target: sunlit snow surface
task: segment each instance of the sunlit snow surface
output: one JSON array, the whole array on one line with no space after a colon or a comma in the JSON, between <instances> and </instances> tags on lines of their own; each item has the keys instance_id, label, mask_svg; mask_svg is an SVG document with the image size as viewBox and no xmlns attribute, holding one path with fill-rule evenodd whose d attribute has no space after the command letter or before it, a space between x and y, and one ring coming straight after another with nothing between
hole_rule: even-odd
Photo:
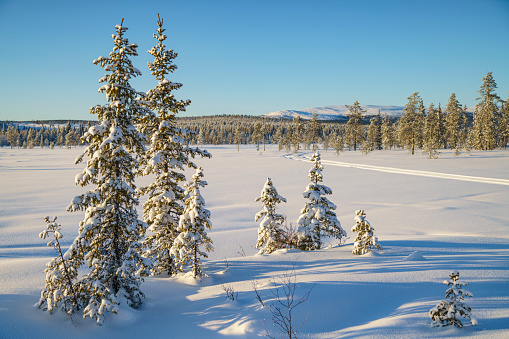
<instances>
[{"instance_id":1,"label":"sunlit snow surface","mask_svg":"<svg viewBox=\"0 0 509 339\"><path fill-rule=\"evenodd\" d=\"M456 157L445 151L438 160L430 160L421 155L410 156L406 151L377 151L366 156L346 151L337 156L335 152L322 150L324 184L334 190L330 200L338 207L336 211L343 228L350 231L356 209L364 209L383 248L382 252L359 256L351 255L354 234L348 233L349 238L342 247L331 241L328 248L315 252L279 251L271 255L255 256L258 224L253 218L262 206L255 201L268 176L287 203L278 205L278 212L283 213L294 226L305 201L301 194L307 186L311 152L288 153L271 146L264 152L256 152L255 146L243 146L239 153L234 146L209 146L213 159L197 160L209 185L201 191L212 216L213 229L208 232L216 250L205 263L205 270L210 277L198 284L186 278L148 278L141 286L147 297L142 307L136 310L122 308L118 315L109 317L101 328L77 315L72 321L63 314L50 315L33 307L44 285L44 265L55 254L38 235L45 228L43 217L56 215L62 225L63 247L67 248L77 234L78 224L83 217L81 212L69 213L64 210L74 197L86 190L74 184L75 175L82 171L84 164L74 165L74 160L82 149L0 149L0 338L83 338L98 337L121 338L157 337L188 338L222 338L228 335L255 338L266 333L264 323L272 336L281 336L272 324L270 312L258 303L251 282L256 279L263 296L270 305L271 279L295 267L299 296L313 287L308 302L295 309L297 326L309 315L299 334L303 338L376 337L434 338L458 337L508 338L509 332L509 151L474 152ZM428 311L444 298L446 286L441 283L454 270L458 270L474 296L467 301L479 322L478 326L467 325L464 329L431 327ZM238 301L226 301L223 284L231 284L238 295ZM230 266L225 273L225 257ZM139 183L148 182L149 178L142 178Z\"/></svg>"}]
</instances>

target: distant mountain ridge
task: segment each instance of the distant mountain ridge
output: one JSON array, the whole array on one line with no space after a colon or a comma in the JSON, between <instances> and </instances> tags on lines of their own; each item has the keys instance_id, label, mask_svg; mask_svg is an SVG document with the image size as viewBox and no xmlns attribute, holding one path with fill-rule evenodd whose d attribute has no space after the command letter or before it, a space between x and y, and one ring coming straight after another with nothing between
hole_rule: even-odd
<instances>
[{"instance_id":1,"label":"distant mountain ridge","mask_svg":"<svg viewBox=\"0 0 509 339\"><path fill-rule=\"evenodd\" d=\"M349 118L346 116L349 112L348 108L344 105L331 105L333 106L328 106L309 108L302 110L282 110L261 115L261 117L272 118L292 119L297 116L299 116L303 119L307 120L311 119L313 114L316 113L319 120L347 121ZM390 117L399 118L403 112L404 106L394 106L386 105L388 106L376 105L360 105L362 109L366 111L365 116L376 116L380 110L382 116L386 115ZM471 115L474 111L476 106L467 108L467 110Z\"/></svg>"},{"instance_id":2,"label":"distant mountain ridge","mask_svg":"<svg viewBox=\"0 0 509 339\"><path fill-rule=\"evenodd\" d=\"M269 113L262 115L262 117L292 119L297 116L307 120L311 119L314 113L318 114L318 119L323 120L338 120L336 121L348 120L347 115L349 111L345 105L334 105L330 106L318 107L303 109L305 110L283 110ZM391 106L369 105L360 105L362 109L366 111L365 115L372 116L378 114L379 109L382 116L386 114L393 117L399 117L404 109L404 106Z\"/></svg>"}]
</instances>

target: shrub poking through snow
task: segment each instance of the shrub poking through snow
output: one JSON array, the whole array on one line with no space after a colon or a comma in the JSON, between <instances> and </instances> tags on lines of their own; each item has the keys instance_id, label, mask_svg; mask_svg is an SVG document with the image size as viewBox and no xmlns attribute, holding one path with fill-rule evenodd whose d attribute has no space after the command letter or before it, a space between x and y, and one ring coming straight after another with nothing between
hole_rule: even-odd
<instances>
[{"instance_id":1,"label":"shrub poking through snow","mask_svg":"<svg viewBox=\"0 0 509 339\"><path fill-rule=\"evenodd\" d=\"M227 300L236 301L238 298L238 292L235 292L235 291L232 284L226 284L228 285L223 284L222 286L221 284L222 289L225 291L226 297Z\"/></svg>"},{"instance_id":2,"label":"shrub poking through snow","mask_svg":"<svg viewBox=\"0 0 509 339\"><path fill-rule=\"evenodd\" d=\"M335 213L336 205L329 201L325 196L332 194L332 190L328 187L320 184L323 180L322 172L323 168L321 162L320 153L316 152L311 159L313 165L309 172L310 183L303 194L304 198L308 199L297 222L299 227L298 230L301 234L299 244L299 249L307 250L320 249L322 245L322 235L336 238L341 240L346 234L337 218Z\"/></svg>"},{"instance_id":3,"label":"shrub poking through snow","mask_svg":"<svg viewBox=\"0 0 509 339\"><path fill-rule=\"evenodd\" d=\"M472 293L462 288L467 285L467 284L459 280L459 271L453 271L450 276L450 279L443 281L444 284L451 287L446 290L445 294L447 299L442 301L429 311L432 321L431 325L437 327L453 325L457 327L463 327L463 324L459 318L468 319L473 326L477 325L477 320L472 316L470 307L463 302L465 297L473 297Z\"/></svg>"},{"instance_id":4,"label":"shrub poking through snow","mask_svg":"<svg viewBox=\"0 0 509 339\"><path fill-rule=\"evenodd\" d=\"M266 307L271 314L274 327L281 333L281 337L285 336L289 338L297 338L297 334L303 327L307 320L309 313L300 325L296 324L296 308L307 302L314 285L306 292L299 297L296 292L297 288L297 282L295 268L290 271L287 271L283 274L271 280L274 288L270 290L273 298L268 300L264 301L261 293L258 289L258 284L255 280L252 285L255 291L257 299L263 307ZM271 335L265 326L266 336L272 338L276 338L276 336Z\"/></svg>"},{"instance_id":5,"label":"shrub poking through snow","mask_svg":"<svg viewBox=\"0 0 509 339\"><path fill-rule=\"evenodd\" d=\"M74 283L77 276L77 268L74 262L69 258L67 254L63 254L60 246L59 239L63 237L60 232L61 225L56 223L57 216L51 220L45 216L46 230L40 233L39 237L45 239L52 234L54 238L47 243L47 247L52 247L58 252L58 256L46 264L46 268L44 272L46 276L46 284L44 290L41 291L41 296L39 301L35 306L51 313L56 309L60 309L71 315L80 308L75 290Z\"/></svg>"},{"instance_id":6,"label":"shrub poking through snow","mask_svg":"<svg viewBox=\"0 0 509 339\"><path fill-rule=\"evenodd\" d=\"M149 226L150 233L143 242L143 256L151 259L153 265L149 266L152 274L166 273L170 275L176 273L176 266L170 253L172 245L178 234L177 229L180 216L184 209L184 190L180 185L187 180L183 173L184 169L197 167L192 160L197 154L203 157L210 157L209 152L186 146L194 133L177 126L176 114L181 111L185 111L186 107L190 104L189 100L177 100L171 92L180 88L183 84L167 81L166 75L173 72L177 67L172 61L178 55L172 50L167 50L164 44L167 37L163 26L163 20L159 18L157 32L154 36L158 43L148 53L154 57L154 62L148 64L152 74L158 81L157 86L147 92L145 105L157 114L146 115L142 118L144 130L150 137L150 147L146 153L144 164L139 172L144 175L154 175L154 180L147 186L139 189L140 193L148 196L147 200L143 205L144 212L143 219Z\"/></svg>"},{"instance_id":7,"label":"shrub poking through snow","mask_svg":"<svg viewBox=\"0 0 509 339\"><path fill-rule=\"evenodd\" d=\"M285 217L281 214L276 214L276 207L278 203L285 202L286 204L286 199L279 195L270 178L268 177L260 196L254 201L261 201L263 209L255 215L255 221L261 219L260 226L258 230L258 239L256 243L256 247L259 251L260 254L269 254L280 248L286 247L282 236L283 230L283 225L285 221Z\"/></svg>"},{"instance_id":8,"label":"shrub poking through snow","mask_svg":"<svg viewBox=\"0 0 509 339\"><path fill-rule=\"evenodd\" d=\"M376 248L377 249L382 250L382 248L378 241L377 237L374 236L374 228L372 228L369 222L365 219L366 215L364 210L357 210L356 215L354 219L356 223L351 230L353 232L358 232L354 242L354 248L352 252L353 254L360 255L368 253L372 249Z\"/></svg>"},{"instance_id":9,"label":"shrub poking through snow","mask_svg":"<svg viewBox=\"0 0 509 339\"><path fill-rule=\"evenodd\" d=\"M180 270L183 270L185 266L189 266L194 278L199 278L202 274L201 262L200 257L209 257L206 253L200 250L200 246L204 245L207 252L213 251L212 242L206 232L206 228L211 229L212 224L210 220L210 211L205 208L205 202L200 192L200 187L207 185L206 181L201 180L203 173L201 168L198 168L192 178L192 182L187 184L185 194L186 198L185 203L185 209L180 218L178 229L178 234L171 249L171 253L175 258Z\"/></svg>"}]
</instances>

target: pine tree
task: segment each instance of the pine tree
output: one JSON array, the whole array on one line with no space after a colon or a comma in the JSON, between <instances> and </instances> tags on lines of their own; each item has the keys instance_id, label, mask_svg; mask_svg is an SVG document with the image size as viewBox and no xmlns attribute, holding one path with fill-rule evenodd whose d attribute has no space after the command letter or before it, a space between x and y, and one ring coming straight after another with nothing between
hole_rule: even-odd
<instances>
[{"instance_id":1,"label":"pine tree","mask_svg":"<svg viewBox=\"0 0 509 339\"><path fill-rule=\"evenodd\" d=\"M343 151L344 145L343 136L339 133L334 136L333 135L332 146L336 151L336 155L338 155Z\"/></svg>"},{"instance_id":2,"label":"pine tree","mask_svg":"<svg viewBox=\"0 0 509 339\"><path fill-rule=\"evenodd\" d=\"M443 282L446 285L451 287L447 289L445 294L447 299L442 301L429 311L430 316L432 320L432 326L439 327L453 325L457 327L463 327L463 324L460 318L468 318L472 325L477 325L477 320L472 316L470 307L463 302L465 297L472 297L472 293L462 288L467 285L467 284L459 280L459 271L453 271L449 277L451 278Z\"/></svg>"},{"instance_id":3,"label":"pine tree","mask_svg":"<svg viewBox=\"0 0 509 339\"><path fill-rule=\"evenodd\" d=\"M501 117L499 127L499 133L500 147L507 148L507 144L509 141L509 96L506 102L502 105L501 112Z\"/></svg>"},{"instance_id":4,"label":"pine tree","mask_svg":"<svg viewBox=\"0 0 509 339\"><path fill-rule=\"evenodd\" d=\"M437 110L439 125L438 131L439 133L439 137L441 145L440 147L446 149L448 144L447 143L447 139L446 134L447 136L446 124L445 115L441 108L440 102Z\"/></svg>"},{"instance_id":5,"label":"pine tree","mask_svg":"<svg viewBox=\"0 0 509 339\"><path fill-rule=\"evenodd\" d=\"M186 198L184 211L179 219L178 234L171 249L171 253L176 259L180 270L183 270L185 266L190 266L193 278L199 278L202 274L201 261L200 257L209 257L206 253L200 250L200 246L205 246L205 252L213 251L212 242L206 232L206 228L211 229L212 224L210 220L210 211L205 208L205 202L201 195L200 188L206 186L208 182L201 180L203 176L202 168L198 168L192 178L192 182L187 184L185 194Z\"/></svg>"},{"instance_id":6,"label":"pine tree","mask_svg":"<svg viewBox=\"0 0 509 339\"><path fill-rule=\"evenodd\" d=\"M114 46L108 57L98 57L93 64L99 64L108 73L99 81L104 84L98 91L105 93L108 104L91 107L91 114L97 114L100 124L91 127L82 137L88 144L82 155L77 158L76 163L80 163L85 155L89 157L86 167L76 178L76 183L82 186L96 186L87 192L74 198L68 207L69 211L85 210L85 219L80 223L78 235L72 245L71 259L80 267L87 263L89 268L78 281L78 288L76 292L80 295L85 317L94 318L99 325L105 321L106 312L116 313L118 304L124 303L133 308L140 307L144 298L144 293L140 290L141 278L135 276L138 272L137 266L143 260L139 254L141 237L144 233L147 225L138 218L136 208L138 204L133 169L138 167L138 158L145 153L145 138L135 127L136 120L146 112L137 99L142 94L135 91L130 84L130 79L142 73L132 65L130 57L137 55L137 45L129 43L124 36L127 28L122 25L123 19L121 24L116 26L116 34L112 35Z\"/></svg>"},{"instance_id":7,"label":"pine tree","mask_svg":"<svg viewBox=\"0 0 509 339\"><path fill-rule=\"evenodd\" d=\"M7 141L9 142L11 149L16 145L16 142L18 138L17 131L14 126L10 125L7 129L6 134Z\"/></svg>"},{"instance_id":8,"label":"pine tree","mask_svg":"<svg viewBox=\"0 0 509 339\"><path fill-rule=\"evenodd\" d=\"M386 151L388 149L390 150L394 144L395 143L394 138L393 126L387 116L388 115L385 115L382 121L381 132L382 130L381 135L383 147Z\"/></svg>"},{"instance_id":9,"label":"pine tree","mask_svg":"<svg viewBox=\"0 0 509 339\"><path fill-rule=\"evenodd\" d=\"M240 150L240 144L242 140L242 133L243 135L242 128L239 126L237 126L235 130L234 139L234 141L237 145L237 149L239 153Z\"/></svg>"},{"instance_id":10,"label":"pine tree","mask_svg":"<svg viewBox=\"0 0 509 339\"><path fill-rule=\"evenodd\" d=\"M465 112L456 98L455 93L451 93L451 95L445 109L446 131L446 136L447 142L451 149L457 150L464 146L464 135L466 127L467 121Z\"/></svg>"},{"instance_id":11,"label":"pine tree","mask_svg":"<svg viewBox=\"0 0 509 339\"><path fill-rule=\"evenodd\" d=\"M284 130L282 125L281 125L277 128L275 137L278 144L278 151L280 151L283 149L284 143Z\"/></svg>"},{"instance_id":12,"label":"pine tree","mask_svg":"<svg viewBox=\"0 0 509 339\"><path fill-rule=\"evenodd\" d=\"M354 219L356 223L351 230L353 232L358 232L354 242L354 248L352 252L353 254L360 255L365 254L369 252L374 248L382 250L382 248L378 241L377 237L374 236L374 229L366 219L365 220L366 215L364 210L357 210L356 215Z\"/></svg>"},{"instance_id":13,"label":"pine tree","mask_svg":"<svg viewBox=\"0 0 509 339\"><path fill-rule=\"evenodd\" d=\"M363 114L367 112L362 109L358 101L355 101L352 106L345 105L349 110L349 119L346 125L347 131L346 139L348 146L353 145L354 151L356 151L359 144L361 144L364 139L364 130L362 124Z\"/></svg>"},{"instance_id":14,"label":"pine tree","mask_svg":"<svg viewBox=\"0 0 509 339\"><path fill-rule=\"evenodd\" d=\"M427 154L429 159L437 159L440 153L438 150L441 147L442 143L440 132L440 119L439 110L435 109L433 103L431 103L428 109L428 112L425 121L423 137L424 137L423 153Z\"/></svg>"},{"instance_id":15,"label":"pine tree","mask_svg":"<svg viewBox=\"0 0 509 339\"><path fill-rule=\"evenodd\" d=\"M304 198L309 200L305 205L297 222L299 228L298 232L311 239L312 242L311 247L304 249L320 249L322 245L322 235L332 237L341 240L343 236L346 236L346 232L342 229L334 211L337 207L324 196L332 194L332 190L327 186L320 184L323 180L322 172L323 168L321 162L320 153L316 152L311 159L313 165L309 172L310 183L303 194Z\"/></svg>"},{"instance_id":16,"label":"pine tree","mask_svg":"<svg viewBox=\"0 0 509 339\"><path fill-rule=\"evenodd\" d=\"M497 85L492 75L492 71L489 71L483 81L479 92L481 96L475 100L479 100L479 101L474 112L474 120L472 129L473 145L474 148L480 150L493 150L497 145L498 113L497 102L501 99L495 92Z\"/></svg>"},{"instance_id":17,"label":"pine tree","mask_svg":"<svg viewBox=\"0 0 509 339\"><path fill-rule=\"evenodd\" d=\"M169 275L176 273L175 263L170 253L171 248L178 234L177 229L180 216L183 211L184 191L179 185L187 179L183 173L184 169L198 167L190 160L197 155L211 157L208 152L187 146L191 132L177 126L176 114L185 110L191 100L177 100L172 93L183 85L167 80L166 75L175 71L178 67L172 62L178 55L172 50L167 50L164 43L167 37L164 33L163 20L158 17L158 25L157 32L154 36L158 43L148 53L154 57L154 62L147 65L158 82L157 86L146 93L146 106L159 115L148 114L144 116L142 125L146 126L144 131L150 135L150 147L146 154L146 163L143 169L143 175L152 175L156 178L147 186L139 189L141 194L148 195L148 199L143 205L144 212L143 219L149 226L150 235L143 240L143 257L150 258L153 264L150 268L153 275L165 272Z\"/></svg>"},{"instance_id":18,"label":"pine tree","mask_svg":"<svg viewBox=\"0 0 509 339\"><path fill-rule=\"evenodd\" d=\"M283 230L283 225L285 221L285 217L281 214L276 213L276 205L284 201L286 204L286 199L279 195L270 178L268 177L260 196L254 200L256 201L261 201L263 209L255 215L255 221L261 219L260 226L258 230L258 238L256 243L256 247L259 251L260 254L269 254L280 248L283 248L282 234Z\"/></svg>"},{"instance_id":19,"label":"pine tree","mask_svg":"<svg viewBox=\"0 0 509 339\"><path fill-rule=\"evenodd\" d=\"M417 119L416 123L417 131L417 146L418 148L422 148L424 143L424 131L425 123L426 111L422 98L420 98L419 101L417 108Z\"/></svg>"},{"instance_id":20,"label":"pine tree","mask_svg":"<svg viewBox=\"0 0 509 339\"><path fill-rule=\"evenodd\" d=\"M296 116L293 120L292 127L291 131L292 131L291 139L291 143L292 143L294 148L294 152L298 152L300 148L300 144L302 140L303 130L303 125L302 120L300 116Z\"/></svg>"},{"instance_id":21,"label":"pine tree","mask_svg":"<svg viewBox=\"0 0 509 339\"><path fill-rule=\"evenodd\" d=\"M370 152L376 149L378 149L378 142L379 138L378 133L377 119L373 117L370 121L370 125L369 125L366 137L365 143L363 143L363 148L365 148L367 152Z\"/></svg>"},{"instance_id":22,"label":"pine tree","mask_svg":"<svg viewBox=\"0 0 509 339\"><path fill-rule=\"evenodd\" d=\"M259 147L262 137L262 127L260 123L256 123L254 127L254 130L252 136L253 142L256 143L256 150L259 151Z\"/></svg>"},{"instance_id":23,"label":"pine tree","mask_svg":"<svg viewBox=\"0 0 509 339\"><path fill-rule=\"evenodd\" d=\"M318 115L315 113L313 113L311 121L308 124L308 134L309 142L313 145L312 148L314 152L318 147L318 143L322 132L322 128L318 119Z\"/></svg>"},{"instance_id":24,"label":"pine tree","mask_svg":"<svg viewBox=\"0 0 509 339\"><path fill-rule=\"evenodd\" d=\"M31 128L30 128L27 135L27 146L29 149L33 149L35 146L35 133L33 129Z\"/></svg>"},{"instance_id":25,"label":"pine tree","mask_svg":"<svg viewBox=\"0 0 509 339\"><path fill-rule=\"evenodd\" d=\"M421 135L422 125L422 119L424 115L422 101L417 91L408 98L408 102L403 110L399 123L399 138L401 143L409 150L410 150L412 155L415 154L415 149L419 147L422 139Z\"/></svg>"},{"instance_id":26,"label":"pine tree","mask_svg":"<svg viewBox=\"0 0 509 339\"><path fill-rule=\"evenodd\" d=\"M376 138L375 149L380 150L384 149L383 148L382 135L382 119L380 111L380 109L379 108L378 113L376 120Z\"/></svg>"}]
</instances>

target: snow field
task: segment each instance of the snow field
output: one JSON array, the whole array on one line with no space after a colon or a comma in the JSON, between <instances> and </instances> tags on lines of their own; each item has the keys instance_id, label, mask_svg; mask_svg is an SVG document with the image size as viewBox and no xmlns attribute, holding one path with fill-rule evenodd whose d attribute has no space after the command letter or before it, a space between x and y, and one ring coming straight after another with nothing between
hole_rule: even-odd
<instances>
[{"instance_id":1,"label":"snow field","mask_svg":"<svg viewBox=\"0 0 509 339\"><path fill-rule=\"evenodd\" d=\"M147 278L141 286L147 297L140 310L124 309L116 316L108 317L104 326L76 317L73 322L61 314L50 315L32 307L44 285L44 264L56 254L37 236L44 228L43 217L57 215L62 228L62 247L67 248L76 235L82 212L68 213L65 209L74 196L83 192L84 188L74 186L74 177L84 166L72 164L82 149L0 149L0 338L32 337L81 338L97 337L132 338L143 336L193 338L221 338L228 334L253 338L265 332L264 321L271 335L279 335L270 320L270 313L257 302L251 280L257 280L262 294L270 304L272 279L294 268L297 280L297 295L313 288L308 301L295 310L298 325L309 315L299 338L375 337L439 338L460 336L490 338L503 338L509 335L509 192L507 185L480 181L459 181L452 176L448 178L366 170L363 166L388 167L395 169L508 180L509 151L475 152L454 157L451 152L444 152L438 160L430 160L420 155L411 156L405 151L377 151L366 156L346 151L340 155L322 150L324 184L334 191L329 199L338 206L336 213L349 238L343 247L331 242L331 247L311 252L281 250L271 255L254 255L258 224L253 218L262 205L253 200L259 196L267 177L271 177L275 187L289 202L278 206L278 213L285 214L294 227L305 201L302 194L308 182L309 161L293 161L296 155L277 151L277 146L268 146L267 152L256 152L253 145L242 147L239 153L235 146L208 146L212 159L196 159L197 165L203 167L207 185L201 192L211 213L212 230L208 232L216 248L203 268L210 277L200 284L192 284L185 278ZM454 270L458 270L474 296L467 301L480 325L461 328L431 328L428 311L444 298L446 286L441 283ZM350 230L357 209L364 209L384 251L357 257L351 254L355 235ZM222 287L230 283L238 294L237 302L227 301ZM333 166L338 162L357 165L346 167ZM304 151L298 157L312 156L310 151ZM225 273L225 257L231 267Z\"/></svg>"}]
</instances>

